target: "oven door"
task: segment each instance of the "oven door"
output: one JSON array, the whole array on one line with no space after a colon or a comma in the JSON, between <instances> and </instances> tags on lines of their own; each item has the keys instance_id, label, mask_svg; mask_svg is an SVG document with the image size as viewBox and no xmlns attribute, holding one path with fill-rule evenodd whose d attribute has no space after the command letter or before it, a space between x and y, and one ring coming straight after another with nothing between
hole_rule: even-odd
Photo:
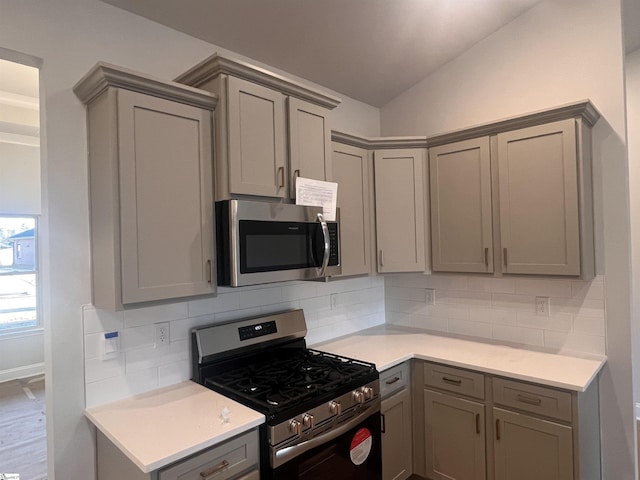
<instances>
[{"instance_id":1,"label":"oven door","mask_svg":"<svg viewBox=\"0 0 640 480\"><path fill-rule=\"evenodd\" d=\"M346 421L342 424L308 441L289 448L276 462L279 466L272 469L265 477L275 480L382 480L381 430L380 411L378 407L364 414ZM300 454L296 455L296 448L305 450Z\"/></svg>"}]
</instances>

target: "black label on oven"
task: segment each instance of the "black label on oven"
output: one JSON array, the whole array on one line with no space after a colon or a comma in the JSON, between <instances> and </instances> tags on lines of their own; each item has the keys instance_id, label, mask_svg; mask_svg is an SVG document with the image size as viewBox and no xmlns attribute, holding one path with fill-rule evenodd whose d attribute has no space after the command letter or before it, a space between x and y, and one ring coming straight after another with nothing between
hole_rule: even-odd
<instances>
[{"instance_id":1,"label":"black label on oven","mask_svg":"<svg viewBox=\"0 0 640 480\"><path fill-rule=\"evenodd\" d=\"M269 321L261 323L242 327L238 328L240 340L242 341L267 335L277 333L277 329L275 321Z\"/></svg>"}]
</instances>

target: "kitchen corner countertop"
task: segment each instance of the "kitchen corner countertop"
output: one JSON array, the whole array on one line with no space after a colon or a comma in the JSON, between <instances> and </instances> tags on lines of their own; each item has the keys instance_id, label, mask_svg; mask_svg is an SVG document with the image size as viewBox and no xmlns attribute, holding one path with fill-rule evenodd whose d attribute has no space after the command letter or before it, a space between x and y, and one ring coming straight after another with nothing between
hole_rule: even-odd
<instances>
[{"instance_id":1,"label":"kitchen corner countertop","mask_svg":"<svg viewBox=\"0 0 640 480\"><path fill-rule=\"evenodd\" d=\"M263 424L265 420L264 415L227 398L192 381L187 381L111 403L86 409L85 416L144 473L148 473ZM224 407L229 409L230 422L224 423L220 417Z\"/></svg>"},{"instance_id":2,"label":"kitchen corner countertop","mask_svg":"<svg viewBox=\"0 0 640 480\"><path fill-rule=\"evenodd\" d=\"M561 354L547 353L504 345L436 335L415 329L388 325L381 325L330 341L319 343L310 347L332 353L373 363L380 372L412 358L430 361L568 390L580 392L584 392L599 372L606 361L606 357L581 358Z\"/></svg>"}]
</instances>

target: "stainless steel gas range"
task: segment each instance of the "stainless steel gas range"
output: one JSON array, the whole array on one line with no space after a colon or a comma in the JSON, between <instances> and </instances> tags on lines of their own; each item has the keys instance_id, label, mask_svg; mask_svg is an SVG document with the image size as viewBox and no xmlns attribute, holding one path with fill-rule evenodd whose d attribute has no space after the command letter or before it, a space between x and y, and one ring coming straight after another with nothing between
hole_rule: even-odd
<instances>
[{"instance_id":1,"label":"stainless steel gas range","mask_svg":"<svg viewBox=\"0 0 640 480\"><path fill-rule=\"evenodd\" d=\"M265 480L325 479L338 480L381 480L381 435L379 375L373 364L306 348L306 322L301 309L266 316L196 328L192 330L193 380L264 414L267 422L260 428L261 478Z\"/></svg>"}]
</instances>

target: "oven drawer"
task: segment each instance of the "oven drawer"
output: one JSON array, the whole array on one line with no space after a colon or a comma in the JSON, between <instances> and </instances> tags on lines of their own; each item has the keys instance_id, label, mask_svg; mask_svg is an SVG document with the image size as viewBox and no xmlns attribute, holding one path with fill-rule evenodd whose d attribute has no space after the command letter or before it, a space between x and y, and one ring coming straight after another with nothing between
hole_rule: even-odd
<instances>
[{"instance_id":1,"label":"oven drawer","mask_svg":"<svg viewBox=\"0 0 640 480\"><path fill-rule=\"evenodd\" d=\"M571 421L572 417L572 402L570 393L550 388L523 383L500 378L493 378L493 388L494 402L501 405L565 421Z\"/></svg>"},{"instance_id":2,"label":"oven drawer","mask_svg":"<svg viewBox=\"0 0 640 480\"><path fill-rule=\"evenodd\" d=\"M409 362L405 362L401 364L390 368L380 373L380 390L381 398L384 399L396 392L406 388L409 382Z\"/></svg>"},{"instance_id":3,"label":"oven drawer","mask_svg":"<svg viewBox=\"0 0 640 480\"><path fill-rule=\"evenodd\" d=\"M258 465L258 434L256 429L251 431L189 458L159 471L158 480L202 480L206 479L224 480L232 478L246 470Z\"/></svg>"},{"instance_id":4,"label":"oven drawer","mask_svg":"<svg viewBox=\"0 0 640 480\"><path fill-rule=\"evenodd\" d=\"M424 385L429 386L463 395L480 399L484 399L485 395L484 388L484 375L479 373L452 367L429 363L424 363Z\"/></svg>"}]
</instances>

